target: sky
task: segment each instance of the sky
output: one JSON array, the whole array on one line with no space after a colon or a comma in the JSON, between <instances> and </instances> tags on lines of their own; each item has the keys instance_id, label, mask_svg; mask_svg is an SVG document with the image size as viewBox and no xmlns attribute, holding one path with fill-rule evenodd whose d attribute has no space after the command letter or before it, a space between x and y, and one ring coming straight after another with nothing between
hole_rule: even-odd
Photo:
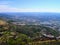
<instances>
[{"instance_id":1,"label":"sky","mask_svg":"<svg viewBox=\"0 0 60 45\"><path fill-rule=\"evenodd\" d=\"M60 12L60 0L0 0L0 12Z\"/></svg>"}]
</instances>

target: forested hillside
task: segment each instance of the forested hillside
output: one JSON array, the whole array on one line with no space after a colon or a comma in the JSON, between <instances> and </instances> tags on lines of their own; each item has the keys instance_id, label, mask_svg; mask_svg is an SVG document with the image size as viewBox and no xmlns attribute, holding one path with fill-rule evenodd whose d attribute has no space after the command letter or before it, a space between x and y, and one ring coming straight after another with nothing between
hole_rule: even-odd
<instances>
[{"instance_id":1,"label":"forested hillside","mask_svg":"<svg viewBox=\"0 0 60 45\"><path fill-rule=\"evenodd\" d=\"M11 21L6 21L2 19L0 19L0 45L27 45L25 44L30 45L32 45L33 42L41 41L42 43L42 41L51 40L57 40L56 37L58 37L60 34L59 32L50 28L46 27L42 25L16 25L11 23ZM47 37L47 35L45 38L43 34L47 34L45 35L50 34L54 36L55 37L51 38Z\"/></svg>"}]
</instances>

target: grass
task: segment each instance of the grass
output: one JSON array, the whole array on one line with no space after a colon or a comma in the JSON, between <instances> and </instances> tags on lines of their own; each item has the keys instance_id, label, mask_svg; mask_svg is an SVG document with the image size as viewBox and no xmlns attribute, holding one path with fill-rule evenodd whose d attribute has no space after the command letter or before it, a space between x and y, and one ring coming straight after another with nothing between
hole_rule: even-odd
<instances>
[{"instance_id":1,"label":"grass","mask_svg":"<svg viewBox=\"0 0 60 45\"><path fill-rule=\"evenodd\" d=\"M7 23L5 21L1 20L0 21L0 25L5 25Z\"/></svg>"},{"instance_id":2,"label":"grass","mask_svg":"<svg viewBox=\"0 0 60 45\"><path fill-rule=\"evenodd\" d=\"M29 43L29 45L60 45L60 40L56 41L57 40L49 40L45 41L38 41Z\"/></svg>"}]
</instances>

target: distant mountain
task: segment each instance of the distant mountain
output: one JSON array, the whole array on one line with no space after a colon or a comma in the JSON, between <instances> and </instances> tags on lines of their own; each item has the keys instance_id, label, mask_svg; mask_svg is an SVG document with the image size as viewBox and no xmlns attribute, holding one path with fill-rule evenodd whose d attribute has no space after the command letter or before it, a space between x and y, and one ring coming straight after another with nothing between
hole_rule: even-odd
<instances>
[{"instance_id":1,"label":"distant mountain","mask_svg":"<svg viewBox=\"0 0 60 45\"><path fill-rule=\"evenodd\" d=\"M38 22L45 21L60 21L60 13L46 13L34 12L23 12L17 13L18 12L14 13L0 13L0 18L3 18L16 20L21 20L26 21L26 20L30 21L30 20L34 22L34 21Z\"/></svg>"},{"instance_id":2,"label":"distant mountain","mask_svg":"<svg viewBox=\"0 0 60 45\"><path fill-rule=\"evenodd\" d=\"M7 20L12 19L13 15L8 14L4 13L0 13L0 19L2 19Z\"/></svg>"}]
</instances>

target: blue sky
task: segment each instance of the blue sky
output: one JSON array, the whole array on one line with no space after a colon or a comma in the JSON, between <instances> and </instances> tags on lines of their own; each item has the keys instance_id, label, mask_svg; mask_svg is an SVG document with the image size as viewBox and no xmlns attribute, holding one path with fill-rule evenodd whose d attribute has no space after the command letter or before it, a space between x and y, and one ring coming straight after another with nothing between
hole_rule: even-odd
<instances>
[{"instance_id":1,"label":"blue sky","mask_svg":"<svg viewBox=\"0 0 60 45\"><path fill-rule=\"evenodd\" d=\"M60 12L60 0L0 0L0 12Z\"/></svg>"}]
</instances>

